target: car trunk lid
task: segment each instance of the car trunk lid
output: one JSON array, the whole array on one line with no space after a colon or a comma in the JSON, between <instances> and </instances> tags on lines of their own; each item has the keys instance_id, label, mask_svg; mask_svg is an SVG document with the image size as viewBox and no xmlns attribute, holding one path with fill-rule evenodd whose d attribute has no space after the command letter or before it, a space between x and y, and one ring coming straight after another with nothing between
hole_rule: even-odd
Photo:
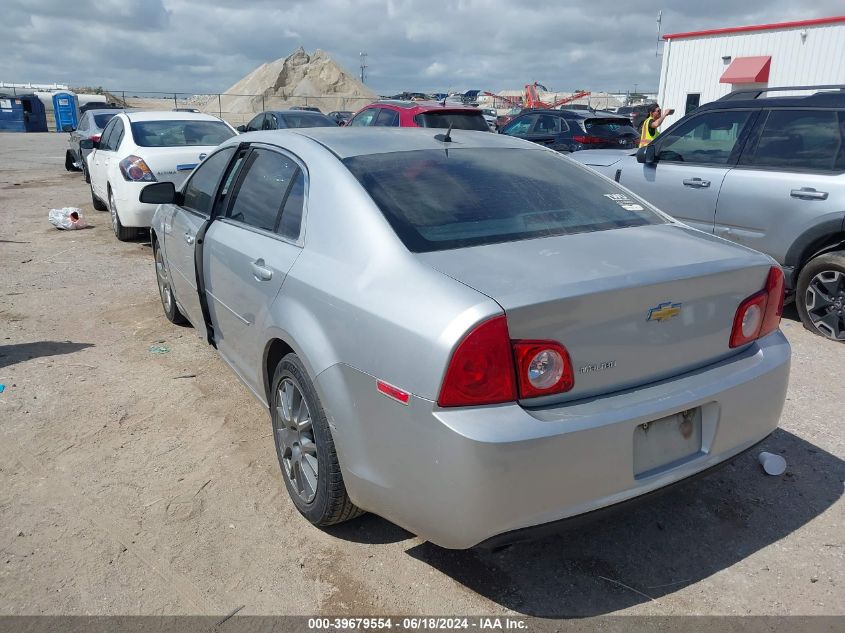
<instances>
[{"instance_id":1,"label":"car trunk lid","mask_svg":"<svg viewBox=\"0 0 845 633\"><path fill-rule=\"evenodd\" d=\"M763 287L771 264L765 256L749 257L750 251L676 224L653 225L512 242L419 254L423 262L497 301L506 313L511 339L551 339L567 347L575 372L575 385L570 392L530 400L531 406L549 404L631 388L694 370L736 353L728 346L737 305Z\"/></svg>"},{"instance_id":2,"label":"car trunk lid","mask_svg":"<svg viewBox=\"0 0 845 633\"><path fill-rule=\"evenodd\" d=\"M167 181L174 182L177 187L182 184L187 177L202 160L215 149L215 146L189 146L185 147L149 148L141 148L139 153L155 176L158 181Z\"/></svg>"}]
</instances>

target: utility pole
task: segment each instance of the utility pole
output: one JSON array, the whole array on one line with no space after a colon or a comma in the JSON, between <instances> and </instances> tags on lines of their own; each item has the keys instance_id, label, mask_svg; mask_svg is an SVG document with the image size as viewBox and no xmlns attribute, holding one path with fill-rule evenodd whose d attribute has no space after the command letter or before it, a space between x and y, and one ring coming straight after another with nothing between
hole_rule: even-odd
<instances>
[{"instance_id":1,"label":"utility pole","mask_svg":"<svg viewBox=\"0 0 845 633\"><path fill-rule=\"evenodd\" d=\"M662 25L662 10L658 11L656 22L657 24L657 34L655 56L660 56L661 29Z\"/></svg>"},{"instance_id":2,"label":"utility pole","mask_svg":"<svg viewBox=\"0 0 845 633\"><path fill-rule=\"evenodd\" d=\"M359 53L360 61L360 79L361 83L365 83L365 69L368 67L366 63L367 53L363 51Z\"/></svg>"}]
</instances>

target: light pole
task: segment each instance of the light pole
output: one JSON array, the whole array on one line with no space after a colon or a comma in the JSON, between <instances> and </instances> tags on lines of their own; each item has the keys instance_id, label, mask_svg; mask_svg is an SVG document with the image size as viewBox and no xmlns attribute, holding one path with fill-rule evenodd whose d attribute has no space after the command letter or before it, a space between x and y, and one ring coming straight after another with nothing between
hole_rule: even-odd
<instances>
[{"instance_id":1,"label":"light pole","mask_svg":"<svg viewBox=\"0 0 845 633\"><path fill-rule=\"evenodd\" d=\"M367 67L366 61L367 53L363 51L359 53L360 61L360 79L361 83L365 83L365 70Z\"/></svg>"}]
</instances>

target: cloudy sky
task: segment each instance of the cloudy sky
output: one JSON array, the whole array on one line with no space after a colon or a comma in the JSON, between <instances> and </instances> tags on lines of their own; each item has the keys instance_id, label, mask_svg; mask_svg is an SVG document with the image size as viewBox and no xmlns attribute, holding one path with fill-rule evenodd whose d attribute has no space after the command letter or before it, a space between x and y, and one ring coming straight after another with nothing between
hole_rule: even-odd
<instances>
[{"instance_id":1,"label":"cloudy sky","mask_svg":"<svg viewBox=\"0 0 845 633\"><path fill-rule=\"evenodd\" d=\"M554 90L598 90L657 89L659 60L655 55L656 14L663 9L663 33L829 16L842 14L842 0L814 0L812 5L791 0L594 0L573 2L537 0L185 0L2 0L0 81L58 83L131 91L221 92L263 62L285 56L301 45L309 51L322 47L348 71L358 74L359 51L368 52L367 84L381 95L406 90L488 89L518 88L534 79Z\"/></svg>"}]
</instances>

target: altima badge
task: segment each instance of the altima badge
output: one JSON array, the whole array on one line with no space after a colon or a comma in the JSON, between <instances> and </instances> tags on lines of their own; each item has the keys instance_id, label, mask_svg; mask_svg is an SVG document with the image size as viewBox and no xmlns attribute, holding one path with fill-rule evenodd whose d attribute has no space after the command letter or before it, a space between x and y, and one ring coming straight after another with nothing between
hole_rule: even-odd
<instances>
[{"instance_id":1,"label":"altima badge","mask_svg":"<svg viewBox=\"0 0 845 633\"><path fill-rule=\"evenodd\" d=\"M680 303L664 302L655 307L650 309L648 314L647 321L653 321L664 322L676 316L681 313L682 304Z\"/></svg>"}]
</instances>

